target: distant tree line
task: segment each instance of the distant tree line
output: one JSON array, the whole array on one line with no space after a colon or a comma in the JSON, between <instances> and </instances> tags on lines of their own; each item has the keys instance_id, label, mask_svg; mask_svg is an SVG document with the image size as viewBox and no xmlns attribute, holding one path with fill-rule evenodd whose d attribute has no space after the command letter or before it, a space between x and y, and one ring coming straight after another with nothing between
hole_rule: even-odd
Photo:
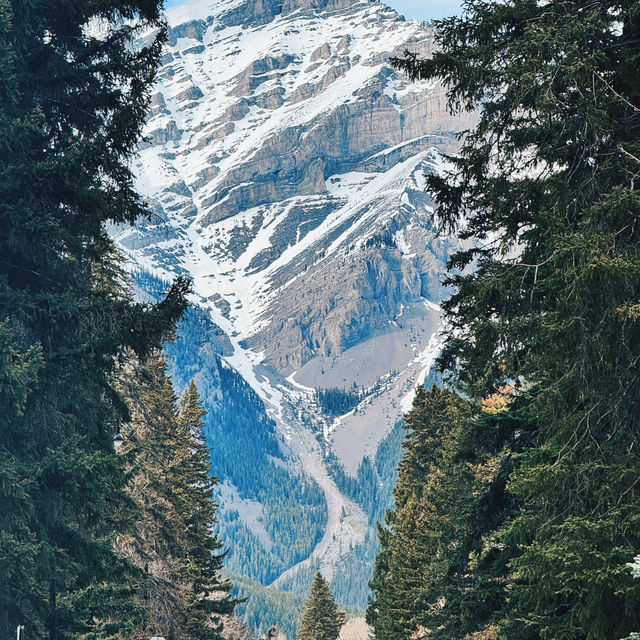
<instances>
[{"instance_id":1,"label":"distant tree line","mask_svg":"<svg viewBox=\"0 0 640 640\"><path fill-rule=\"evenodd\" d=\"M337 599L342 605L354 607L361 612L366 608L371 591L368 584L372 574L376 555L380 548L377 532L378 523L383 521L386 511L393 506L392 490L398 475L397 467L401 457L404 431L399 421L380 444L373 460L366 456L358 467L355 477L347 474L335 458L330 458L328 465L329 470L341 491L359 505L368 517L369 527L363 542L348 550L341 560L340 570L336 572L331 582L331 588Z\"/></svg>"},{"instance_id":2,"label":"distant tree line","mask_svg":"<svg viewBox=\"0 0 640 640\"><path fill-rule=\"evenodd\" d=\"M341 415L347 413L357 406L364 396L361 391L356 389L325 388L327 389L319 389L314 392L314 398L324 412L330 415Z\"/></svg>"}]
</instances>

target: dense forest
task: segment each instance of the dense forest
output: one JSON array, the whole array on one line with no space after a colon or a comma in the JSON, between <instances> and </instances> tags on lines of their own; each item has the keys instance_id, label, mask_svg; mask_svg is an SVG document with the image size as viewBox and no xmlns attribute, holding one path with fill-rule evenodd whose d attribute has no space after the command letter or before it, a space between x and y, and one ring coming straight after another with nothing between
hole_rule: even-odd
<instances>
[{"instance_id":1,"label":"dense forest","mask_svg":"<svg viewBox=\"0 0 640 640\"><path fill-rule=\"evenodd\" d=\"M338 388L330 388L326 389L319 389L315 391L314 398L324 412L329 415L341 415L346 413L356 407L362 399L362 395L358 389L347 390Z\"/></svg>"},{"instance_id":2,"label":"dense forest","mask_svg":"<svg viewBox=\"0 0 640 640\"><path fill-rule=\"evenodd\" d=\"M430 176L426 182L440 204L435 217L441 228L475 240L475 246L451 257L449 283L455 290L444 306L448 329L440 364L451 390L421 391L406 421L407 435L395 493L396 509L387 515L372 585L374 593L367 615L377 638L489 638L620 639L640 629L640 587L628 567L640 547L638 520L640 509L639 395L640 203L636 184L640 169L640 5L636 2L535 2L524 0L496 3L470 1L463 16L436 23L439 50L428 61L409 56L394 62L415 78L445 80L452 109L478 109L478 125L466 137L446 176Z\"/></svg>"},{"instance_id":3,"label":"dense forest","mask_svg":"<svg viewBox=\"0 0 640 640\"><path fill-rule=\"evenodd\" d=\"M107 233L105 223L132 223L150 213L134 189L129 160L139 140L165 32L160 3L124 0L88 2L1 2L0 7L0 145L0 407L0 635L9 638L20 624L30 639L146 637L160 629L172 640L219 638L221 616L234 610L228 584L222 581L220 543L209 533L216 516L208 454L200 435L202 413L196 388L190 386L179 409L158 354L185 310L191 283L179 277L156 304L134 302L121 267L123 262ZM134 425L137 445L119 456L114 449ZM141 48L132 48L133 38L147 29L154 33ZM100 22L105 31L87 31L87 24ZM161 467L150 458L162 447Z\"/></svg>"}]
</instances>

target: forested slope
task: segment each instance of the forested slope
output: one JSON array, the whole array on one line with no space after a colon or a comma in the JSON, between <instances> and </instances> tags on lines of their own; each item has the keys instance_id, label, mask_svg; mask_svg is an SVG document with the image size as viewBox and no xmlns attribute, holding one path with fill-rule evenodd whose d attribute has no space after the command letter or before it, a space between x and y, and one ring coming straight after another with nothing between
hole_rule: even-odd
<instances>
[{"instance_id":1,"label":"forested slope","mask_svg":"<svg viewBox=\"0 0 640 640\"><path fill-rule=\"evenodd\" d=\"M267 415L262 401L236 371L223 361L216 349L224 351L224 342L220 343L220 334L206 312L196 305L188 310L178 326L177 339L165 346L172 380L178 390L183 389L191 378L197 381L206 411L204 432L210 449L212 473L231 483L240 498L258 502L262 509L262 520L270 542L269 549L238 519L232 503L222 512L223 532L230 549L227 564L230 571L268 584L285 569L307 556L321 535L326 519L326 509L322 493L314 482L287 467L287 461L278 441L274 423ZM134 283L148 294L156 295L166 288L166 283L144 272L135 272Z\"/></svg>"},{"instance_id":2,"label":"forested slope","mask_svg":"<svg viewBox=\"0 0 640 640\"><path fill-rule=\"evenodd\" d=\"M323 493L311 479L292 469L278 439L274 422L267 416L263 402L241 376L221 358L225 350L225 338L212 322L205 310L195 305L188 309L178 326L176 340L165 345L171 379L177 390L182 390L192 378L197 382L206 412L204 432L210 450L212 474L222 478L232 490L221 493L220 534L229 552L225 560L225 571L240 583L254 581L267 586L285 570L308 556L322 535L326 522L326 506ZM135 271L132 278L136 289L155 298L166 289L167 283L143 271ZM252 601L247 619L266 628L279 621L269 616L269 600L263 596ZM247 502L256 509L259 526L252 530L239 516L238 510ZM255 586L259 594L267 593ZM247 607L240 607L239 612L244 613Z\"/></svg>"}]
</instances>

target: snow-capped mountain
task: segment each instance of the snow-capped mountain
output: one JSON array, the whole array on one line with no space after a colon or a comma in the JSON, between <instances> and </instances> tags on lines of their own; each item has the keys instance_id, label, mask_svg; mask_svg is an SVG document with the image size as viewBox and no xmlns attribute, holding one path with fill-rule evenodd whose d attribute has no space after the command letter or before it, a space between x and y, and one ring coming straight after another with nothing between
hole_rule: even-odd
<instances>
[{"instance_id":1,"label":"snow-capped mountain","mask_svg":"<svg viewBox=\"0 0 640 640\"><path fill-rule=\"evenodd\" d=\"M436 236L430 217L433 204L424 190L424 173L442 169L440 152L456 150L455 134L470 123L447 114L443 86L423 82L411 83L388 64L389 57L409 50L425 57L432 49L432 33L428 24L405 20L381 2L366 0L196 0L168 11L169 41L164 54L143 144L135 164L139 187L156 212L153 221L115 230L116 239L135 262L163 278L187 272L193 279L198 301L209 310L213 322L227 335L223 357L259 395L276 424L292 465L300 465L324 489L329 511L327 531L311 556L329 572L348 546L363 540L368 521L360 506L344 496L326 470L331 451L349 474L354 472L364 456L374 456L380 441L410 405L412 390L427 374L437 350L442 273L452 242ZM362 389L359 406L340 417L327 416L314 397L314 389Z\"/></svg>"}]
</instances>

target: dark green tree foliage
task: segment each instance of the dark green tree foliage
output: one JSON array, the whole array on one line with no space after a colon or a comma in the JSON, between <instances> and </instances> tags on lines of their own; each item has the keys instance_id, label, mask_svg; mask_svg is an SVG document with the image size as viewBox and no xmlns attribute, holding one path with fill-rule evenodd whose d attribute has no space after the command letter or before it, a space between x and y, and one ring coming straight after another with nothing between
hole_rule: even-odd
<instances>
[{"instance_id":1,"label":"dark green tree foliage","mask_svg":"<svg viewBox=\"0 0 640 640\"><path fill-rule=\"evenodd\" d=\"M221 577L224 555L221 551L223 545L211 531L212 526L217 522L216 513L217 506L214 500L214 487L218 480L211 476L209 451L205 439L203 417L207 414L202 406L196 385L192 379L180 402L178 424L180 438L185 444L181 475L184 482L175 484L173 490L184 503L183 515L186 526L186 555L188 562L188 577L191 584L191 592L188 603L186 625L188 637L198 640L219 640L222 627L219 616L232 613L236 602L228 596L232 585Z\"/></svg>"},{"instance_id":2,"label":"dark green tree foliage","mask_svg":"<svg viewBox=\"0 0 640 640\"><path fill-rule=\"evenodd\" d=\"M0 636L11 637L17 624L25 624L29 638L56 637L109 638L124 634L135 621L127 580L127 565L112 552L113 537L126 526L126 502L120 494L126 479L121 461L113 453L112 437L126 413L109 380L115 358L126 345L142 354L162 343L185 308L186 283L180 281L164 301L155 307L133 304L119 286L121 280L113 247L103 227L106 220L132 222L147 211L134 189L128 159L140 137L147 101L164 33L158 0L59 0L0 0L0 334ZM143 30L156 29L145 48L133 49L130 42Z\"/></svg>"},{"instance_id":3,"label":"dark green tree foliage","mask_svg":"<svg viewBox=\"0 0 640 640\"><path fill-rule=\"evenodd\" d=\"M131 467L132 480L129 486L129 495L137 507L135 531L119 538L118 550L141 570L140 605L143 610L142 624L136 631L134 638L145 638L160 635L175 640L183 636L185 625L185 613L190 592L187 576L186 538L188 531L184 523L186 505L183 446L180 442L176 410L176 399L170 383L164 373L164 364L160 358L154 357L144 364L127 363L120 377L123 395L131 408L131 420L124 430L125 442L120 451Z\"/></svg>"},{"instance_id":4,"label":"dark green tree foliage","mask_svg":"<svg viewBox=\"0 0 640 640\"><path fill-rule=\"evenodd\" d=\"M125 396L132 407L132 421L125 432L124 455L133 462L133 481L130 493L138 508L136 531L133 536L121 538L120 548L142 571L143 586L140 604L144 611L144 624L138 631L140 638L160 635L172 640L194 638L198 640L219 640L222 629L221 616L232 613L236 602L229 595L231 585L221 577L223 557L222 545L210 529L216 521L216 505L213 496L216 479L211 477L208 451L202 433L204 413L195 384L190 384L178 406L162 359L155 357L138 366L128 382L123 383Z\"/></svg>"},{"instance_id":5,"label":"dark green tree foliage","mask_svg":"<svg viewBox=\"0 0 640 640\"><path fill-rule=\"evenodd\" d=\"M453 640L465 637L492 638L495 631L495 621L505 604L505 570L511 549L496 538L496 531L512 511L505 489L506 480L512 468L512 447L505 447L496 436L497 431L514 433L515 429L508 412L497 414L474 410L473 404L452 392L434 386L429 392L419 388L412 410L406 417L406 436L397 485L394 490L395 510L387 512L386 527L380 527L381 550L378 555L371 585L375 592L367 612L367 618L379 640L410 638L430 632L428 637Z\"/></svg>"},{"instance_id":6,"label":"dark green tree foliage","mask_svg":"<svg viewBox=\"0 0 640 640\"><path fill-rule=\"evenodd\" d=\"M294 638L296 633L300 616L300 612L303 608L305 599L301 595L272 588L266 587L258 582L241 577L235 577L234 583L239 598L247 600L239 604L236 611L250 627L264 633L271 627L277 624L286 634L288 638Z\"/></svg>"},{"instance_id":7,"label":"dark green tree foliage","mask_svg":"<svg viewBox=\"0 0 640 640\"><path fill-rule=\"evenodd\" d=\"M220 534L226 542L230 550L225 563L228 572L236 576L242 576L246 578L256 580L262 584L270 584L285 568L281 560L273 555L260 538L250 530L240 517L238 511L234 509L227 509L220 514Z\"/></svg>"},{"instance_id":8,"label":"dark green tree foliage","mask_svg":"<svg viewBox=\"0 0 640 640\"><path fill-rule=\"evenodd\" d=\"M400 458L403 430L399 422L380 444L374 460L367 457L363 459L354 477L346 473L335 457L330 461L329 469L341 491L358 503L368 515L370 525L383 519L385 513L392 505L391 491L397 477L397 468ZM247 585L247 580L241 580L239 576L257 577L263 584L267 584L277 576L271 556L265 550L259 539L241 522L237 511L231 509L222 515L222 529L232 548L225 564L229 572L233 572L233 584ZM330 585L333 595L341 605L352 606L358 611L365 610L370 590L368 586L379 545L378 537L373 529L368 531L365 540L348 551L344 556L340 571L335 573ZM294 636L297 626L296 602L283 599L275 609L270 590L251 589L244 586L237 593L250 594L246 605L240 605L238 610L243 616L246 611L248 623L263 631L280 620L289 638ZM312 565L298 570L288 579L278 584L281 589L298 594L307 594L318 566Z\"/></svg>"},{"instance_id":9,"label":"dark green tree foliage","mask_svg":"<svg viewBox=\"0 0 640 640\"><path fill-rule=\"evenodd\" d=\"M639 505L640 317L640 198L637 190L640 162L640 5L636 0L582 2L515 0L496 2L469 1L464 16L437 23L439 50L430 61L409 57L396 63L415 77L446 80L453 108L479 109L479 125L468 135L449 175L429 177L428 186L440 202L437 217L442 228L480 239L479 247L452 257L450 267L459 268L475 263L474 271L449 277L456 292L445 305L450 334L440 364L456 374L458 384L472 400L489 396L511 379L523 383L508 411L519 424L520 451L506 488L517 506L499 529L499 538L514 551L507 574L509 599L497 622L497 638L618 639L639 628L640 590L625 567L640 546Z\"/></svg>"},{"instance_id":10,"label":"dark green tree foliage","mask_svg":"<svg viewBox=\"0 0 640 640\"><path fill-rule=\"evenodd\" d=\"M348 390L337 388L328 388L326 389L320 389L315 392L314 397L324 412L331 415L339 415L344 414L356 407L362 398L361 393L356 389L352 390Z\"/></svg>"},{"instance_id":11,"label":"dark green tree foliage","mask_svg":"<svg viewBox=\"0 0 640 640\"><path fill-rule=\"evenodd\" d=\"M315 576L312 584L309 598L306 603L296 636L297 640L336 640L345 618L344 612L339 610L328 585L322 574L318 571Z\"/></svg>"}]
</instances>

